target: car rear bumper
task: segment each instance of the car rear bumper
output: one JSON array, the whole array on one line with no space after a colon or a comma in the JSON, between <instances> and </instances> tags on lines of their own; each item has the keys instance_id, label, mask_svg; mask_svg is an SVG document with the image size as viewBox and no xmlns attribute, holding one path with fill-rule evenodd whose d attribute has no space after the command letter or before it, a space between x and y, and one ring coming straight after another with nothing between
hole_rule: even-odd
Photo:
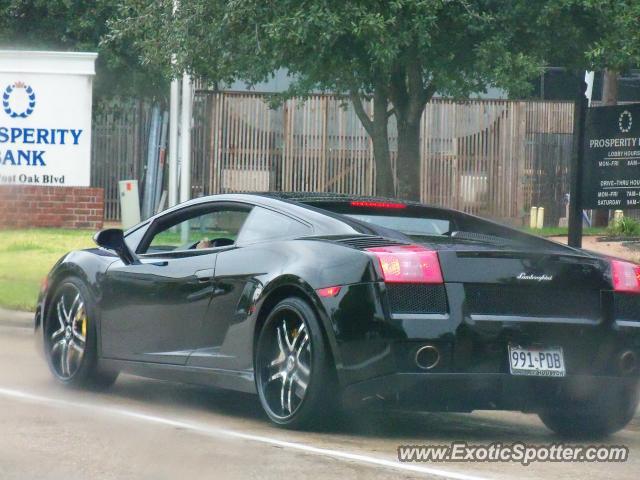
<instances>
[{"instance_id":1,"label":"car rear bumper","mask_svg":"<svg viewBox=\"0 0 640 480\"><path fill-rule=\"evenodd\" d=\"M446 284L448 311L427 313L400 313L389 306L385 283L357 283L343 287L339 295L324 301L330 327L335 335L334 353L339 376L343 386L394 373L422 373L414 361L416 351L426 345L436 345L440 350L442 360L432 373L465 373L508 374L507 345L550 347L560 347L564 351L568 375L624 376L619 367L620 355L629 350L640 360L640 313L638 320L620 320L604 314L597 318L499 315L479 315L467 311L464 286L460 284ZM422 307L421 301L406 298L401 302L404 307ZM431 293L429 299L439 298Z\"/></svg>"},{"instance_id":2,"label":"car rear bumper","mask_svg":"<svg viewBox=\"0 0 640 480\"><path fill-rule=\"evenodd\" d=\"M639 389L640 380L636 377L620 377L579 375L560 378L547 378L520 376L497 373L485 374L453 373L395 373L352 384L345 388L343 397L346 404L351 407L386 405L390 404L401 409L425 411L451 411L466 412L474 410L509 410L534 412L558 407L559 402L569 399L577 405L584 401L587 406L590 400L600 392L607 391L615 396L631 389Z\"/></svg>"}]
</instances>

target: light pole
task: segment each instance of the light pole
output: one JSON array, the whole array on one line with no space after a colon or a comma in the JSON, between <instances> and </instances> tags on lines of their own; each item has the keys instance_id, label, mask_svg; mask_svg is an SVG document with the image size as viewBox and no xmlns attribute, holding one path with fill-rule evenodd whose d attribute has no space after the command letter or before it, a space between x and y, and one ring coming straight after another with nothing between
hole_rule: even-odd
<instances>
[{"instance_id":1,"label":"light pole","mask_svg":"<svg viewBox=\"0 0 640 480\"><path fill-rule=\"evenodd\" d=\"M182 79L182 99L180 113L181 117L180 148L180 156L181 160L180 169L180 203L185 202L191 198L191 132L192 110L192 85L190 76L184 72Z\"/></svg>"},{"instance_id":2,"label":"light pole","mask_svg":"<svg viewBox=\"0 0 640 480\"><path fill-rule=\"evenodd\" d=\"M168 204L170 208L178 203L178 163L179 165L178 154L179 150L178 148L179 136L178 132L179 116L179 101L180 87L178 78L171 81L170 100L169 138L169 159L168 157L169 167L168 196Z\"/></svg>"}]
</instances>

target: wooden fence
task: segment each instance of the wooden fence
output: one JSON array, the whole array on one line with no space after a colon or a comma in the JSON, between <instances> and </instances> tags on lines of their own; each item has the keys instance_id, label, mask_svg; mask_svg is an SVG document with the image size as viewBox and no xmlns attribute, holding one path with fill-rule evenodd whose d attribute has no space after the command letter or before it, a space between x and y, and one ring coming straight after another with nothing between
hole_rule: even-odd
<instances>
[{"instance_id":1,"label":"wooden fence","mask_svg":"<svg viewBox=\"0 0 640 480\"><path fill-rule=\"evenodd\" d=\"M292 99L272 110L265 95L249 93L219 93L200 91L195 95L192 137L192 196L237 191L318 191L374 195L375 171L371 141L348 102L339 97L320 95L305 99ZM422 118L421 156L421 200L427 203L451 207L488 217L518 222L531 205L544 205L551 212L551 222L560 214L563 196L568 190L568 169L574 106L566 102L536 102L477 100L461 102L434 100L427 105ZM133 116L120 119L113 115L96 117L94 129L94 177L96 186L106 186L121 178L122 171L141 179L141 164L146 144L138 134L145 131L148 116L139 104ZM395 121L392 117L389 126L392 161L395 165L397 142ZM126 153L117 159L100 159L106 152L121 149ZM108 219L117 219L116 195ZM96 164L108 165L115 162L107 175ZM137 127L120 127L120 122L137 122Z\"/></svg>"}]
</instances>

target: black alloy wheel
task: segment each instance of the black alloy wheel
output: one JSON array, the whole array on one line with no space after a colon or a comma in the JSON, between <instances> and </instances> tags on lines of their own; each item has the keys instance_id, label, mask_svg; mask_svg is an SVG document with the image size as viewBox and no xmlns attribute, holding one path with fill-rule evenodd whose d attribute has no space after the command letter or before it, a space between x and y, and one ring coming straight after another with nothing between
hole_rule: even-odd
<instances>
[{"instance_id":1,"label":"black alloy wheel","mask_svg":"<svg viewBox=\"0 0 640 480\"><path fill-rule=\"evenodd\" d=\"M92 317L95 307L90 294L82 282L78 278L71 277L62 281L54 290L51 299L48 303L47 314L43 329L45 352L49 366L56 379L65 384L77 386L107 387L114 383L117 377L117 372L108 372L98 369L96 327L92 321Z\"/></svg>"},{"instance_id":2,"label":"black alloy wheel","mask_svg":"<svg viewBox=\"0 0 640 480\"><path fill-rule=\"evenodd\" d=\"M46 335L50 364L55 375L63 381L70 381L80 368L85 354L87 338L87 318L84 299L78 288L72 283L68 282L60 286L50 308L51 312L47 328Z\"/></svg>"},{"instance_id":3,"label":"black alloy wheel","mask_svg":"<svg viewBox=\"0 0 640 480\"><path fill-rule=\"evenodd\" d=\"M261 403L268 416L274 423L292 428L304 428L317 423L319 419L327 415L327 410L332 409L339 394L334 380L333 369L327 349L327 344L315 313L308 303L298 297L290 297L278 303L269 314L262 327L258 337L255 355L256 384Z\"/></svg>"}]
</instances>

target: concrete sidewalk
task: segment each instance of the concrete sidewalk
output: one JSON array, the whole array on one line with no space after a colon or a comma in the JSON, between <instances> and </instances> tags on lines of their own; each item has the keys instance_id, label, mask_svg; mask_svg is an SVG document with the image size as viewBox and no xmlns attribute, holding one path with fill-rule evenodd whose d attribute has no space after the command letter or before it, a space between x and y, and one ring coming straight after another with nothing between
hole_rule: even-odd
<instances>
[{"instance_id":1,"label":"concrete sidewalk","mask_svg":"<svg viewBox=\"0 0 640 480\"><path fill-rule=\"evenodd\" d=\"M0 307L0 326L18 327L25 328L34 328L34 313L30 312L7 310Z\"/></svg>"}]
</instances>

